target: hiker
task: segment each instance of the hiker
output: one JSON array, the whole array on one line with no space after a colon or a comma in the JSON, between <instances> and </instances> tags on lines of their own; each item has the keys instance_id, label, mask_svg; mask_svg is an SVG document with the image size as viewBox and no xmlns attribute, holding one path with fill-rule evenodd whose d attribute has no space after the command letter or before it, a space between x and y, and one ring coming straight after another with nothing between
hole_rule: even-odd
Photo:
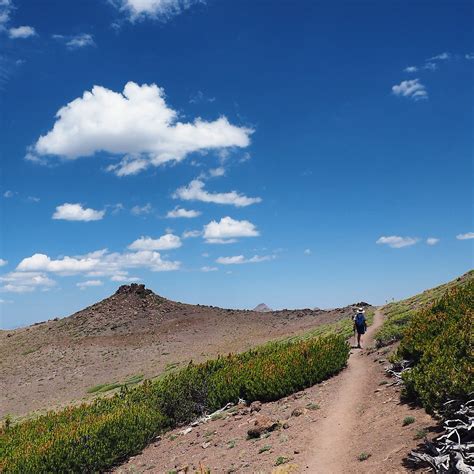
<instances>
[{"instance_id":1,"label":"hiker","mask_svg":"<svg viewBox=\"0 0 474 474\"><path fill-rule=\"evenodd\" d=\"M357 312L354 317L353 319L354 323L354 332L357 332L357 348L361 348L361 336L366 332L367 328L367 326L364 309L362 308L358 308Z\"/></svg>"}]
</instances>

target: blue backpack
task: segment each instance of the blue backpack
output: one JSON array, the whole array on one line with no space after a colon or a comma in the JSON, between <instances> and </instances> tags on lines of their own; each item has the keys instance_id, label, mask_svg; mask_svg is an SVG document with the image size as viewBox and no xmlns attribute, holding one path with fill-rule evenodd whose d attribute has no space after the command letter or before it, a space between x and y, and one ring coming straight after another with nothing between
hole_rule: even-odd
<instances>
[{"instance_id":1,"label":"blue backpack","mask_svg":"<svg viewBox=\"0 0 474 474\"><path fill-rule=\"evenodd\" d=\"M356 327L360 328L364 328L366 322L365 317L363 313L357 313L355 319L355 323Z\"/></svg>"}]
</instances>

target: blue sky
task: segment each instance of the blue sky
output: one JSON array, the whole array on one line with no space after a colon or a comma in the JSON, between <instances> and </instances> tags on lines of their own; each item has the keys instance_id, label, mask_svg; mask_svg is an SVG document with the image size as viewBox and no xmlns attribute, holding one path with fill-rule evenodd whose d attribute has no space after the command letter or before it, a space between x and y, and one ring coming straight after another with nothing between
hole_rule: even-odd
<instances>
[{"instance_id":1,"label":"blue sky","mask_svg":"<svg viewBox=\"0 0 474 474\"><path fill-rule=\"evenodd\" d=\"M473 128L474 15L471 1L364 1L301 2L145 0L38 1L0 0L1 220L0 277L1 327L10 328L69 314L110 294L121 284L138 280L165 297L186 302L245 308L264 302L275 308L342 306L362 299L377 304L404 297L456 277L473 266L472 132Z\"/></svg>"}]
</instances>

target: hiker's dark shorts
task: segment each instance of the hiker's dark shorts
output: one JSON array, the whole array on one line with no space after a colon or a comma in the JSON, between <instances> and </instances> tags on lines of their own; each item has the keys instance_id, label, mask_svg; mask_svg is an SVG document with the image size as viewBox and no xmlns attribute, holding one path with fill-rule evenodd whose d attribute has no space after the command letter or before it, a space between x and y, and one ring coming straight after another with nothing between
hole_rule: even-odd
<instances>
[{"instance_id":1,"label":"hiker's dark shorts","mask_svg":"<svg viewBox=\"0 0 474 474\"><path fill-rule=\"evenodd\" d=\"M358 334L363 335L361 334L365 334L365 328L363 327L357 327L356 325L356 330Z\"/></svg>"}]
</instances>

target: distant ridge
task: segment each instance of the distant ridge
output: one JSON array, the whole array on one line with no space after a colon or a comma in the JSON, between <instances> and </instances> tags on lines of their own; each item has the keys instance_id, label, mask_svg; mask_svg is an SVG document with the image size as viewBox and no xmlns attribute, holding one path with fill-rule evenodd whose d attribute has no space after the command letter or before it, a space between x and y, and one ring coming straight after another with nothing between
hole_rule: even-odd
<instances>
[{"instance_id":1,"label":"distant ridge","mask_svg":"<svg viewBox=\"0 0 474 474\"><path fill-rule=\"evenodd\" d=\"M253 311L260 312L272 312L273 310L264 303L262 303L258 305L253 309Z\"/></svg>"}]
</instances>

